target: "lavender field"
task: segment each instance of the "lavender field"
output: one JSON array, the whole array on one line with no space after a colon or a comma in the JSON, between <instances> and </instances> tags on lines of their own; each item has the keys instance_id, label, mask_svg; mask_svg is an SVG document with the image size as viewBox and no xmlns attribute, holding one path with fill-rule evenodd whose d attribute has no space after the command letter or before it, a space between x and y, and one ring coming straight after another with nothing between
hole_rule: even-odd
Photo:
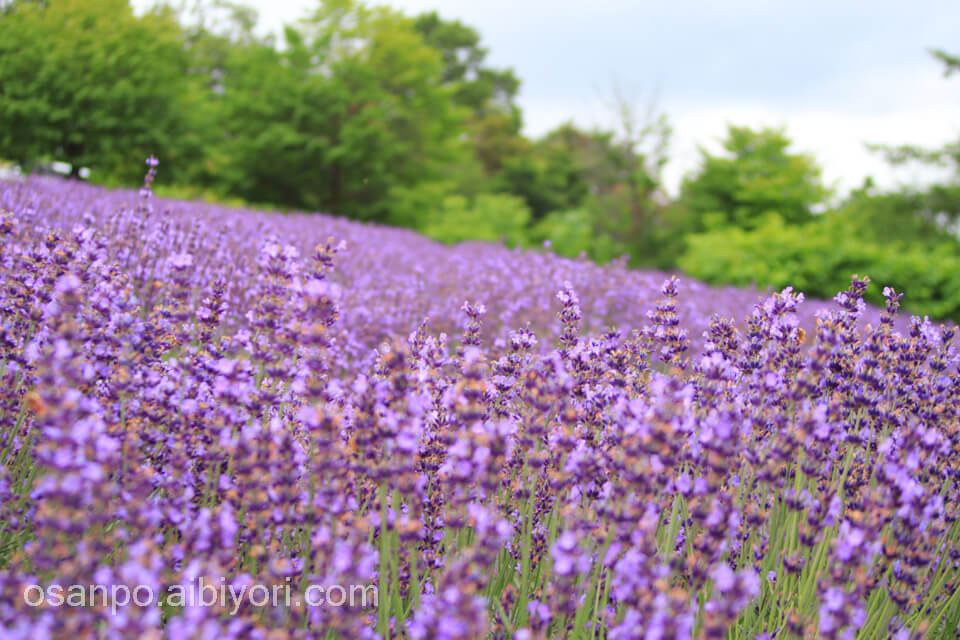
<instances>
[{"instance_id":1,"label":"lavender field","mask_svg":"<svg viewBox=\"0 0 960 640\"><path fill-rule=\"evenodd\" d=\"M0 185L0 638L399 638L420 639L955 638L960 626L960 380L954 329L897 313L901 294L886 289L887 309L870 308L861 301L868 279L856 277L833 301L804 301L803 295L713 288L685 278L480 243L446 247L411 232L318 215L264 213L152 198L152 171L140 194L38 177ZM76 585L122 586L157 596L124 603L61 599ZM200 579L246 597L207 605L170 596ZM367 587L377 602L335 602L332 585ZM279 587L284 602L258 603L254 595ZM332 596L317 603L317 584Z\"/></svg>"}]
</instances>

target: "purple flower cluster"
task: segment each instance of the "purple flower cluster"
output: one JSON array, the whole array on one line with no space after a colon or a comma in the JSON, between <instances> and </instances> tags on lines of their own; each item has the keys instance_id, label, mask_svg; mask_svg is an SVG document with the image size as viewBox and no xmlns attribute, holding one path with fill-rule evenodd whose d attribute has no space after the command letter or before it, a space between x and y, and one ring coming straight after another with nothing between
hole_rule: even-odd
<instances>
[{"instance_id":1,"label":"purple flower cluster","mask_svg":"<svg viewBox=\"0 0 960 640\"><path fill-rule=\"evenodd\" d=\"M960 626L960 360L953 328L898 314L901 294L885 288L885 310L863 304L868 279L858 278L832 302L807 301L790 289L760 299L756 292L712 289L686 279L480 244L443 247L414 234L317 215L274 215L152 198L153 160L140 194L37 178L0 186L0 637L23 638L658 638L952 638ZM275 606L122 605L116 612L100 603L29 606L23 595L30 585L146 585L158 593L202 579L211 584L262 585L290 590L290 599ZM310 584L376 587L377 605L307 606Z\"/></svg>"}]
</instances>

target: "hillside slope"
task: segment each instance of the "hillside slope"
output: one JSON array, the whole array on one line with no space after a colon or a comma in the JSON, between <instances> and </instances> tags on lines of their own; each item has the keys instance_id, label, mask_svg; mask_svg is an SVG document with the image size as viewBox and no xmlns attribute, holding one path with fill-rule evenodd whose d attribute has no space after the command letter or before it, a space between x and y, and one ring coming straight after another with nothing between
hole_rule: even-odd
<instances>
[{"instance_id":1,"label":"hillside slope","mask_svg":"<svg viewBox=\"0 0 960 640\"><path fill-rule=\"evenodd\" d=\"M541 338L541 349L554 348L560 335L557 293L567 282L580 299L583 334L599 333L616 326L624 336L648 323L667 273L631 270L618 263L600 266L585 260L569 260L544 251L512 250L484 243L467 243L449 248L411 231L360 223L324 214L277 214L229 208L203 203L156 199L142 200L136 191L108 190L76 182L36 178L15 182L0 182L0 206L19 220L18 233L24 242L48 226L69 234L77 225L97 230L108 240L103 250L127 275L149 308L155 283L167 280L171 271L170 255L191 255L191 287L200 292L220 281L226 286L224 325L232 329L247 325L246 315L254 308L258 291L256 284L259 260L277 250L294 275L308 265L318 245L346 243L337 254L331 281L339 285L341 317L336 329L338 362L346 368L369 364L372 351L384 338L411 333L426 318L431 332L458 335L465 321L463 303L484 305L481 335L491 348L505 343L511 330L530 326ZM686 277L678 277L678 314L696 352L712 314L740 323L765 296L758 291L711 287ZM831 302L808 300L797 309L800 326L812 331L818 310L837 307ZM861 321L876 326L880 316L878 308L866 307ZM897 317L897 328L907 330L907 317Z\"/></svg>"}]
</instances>

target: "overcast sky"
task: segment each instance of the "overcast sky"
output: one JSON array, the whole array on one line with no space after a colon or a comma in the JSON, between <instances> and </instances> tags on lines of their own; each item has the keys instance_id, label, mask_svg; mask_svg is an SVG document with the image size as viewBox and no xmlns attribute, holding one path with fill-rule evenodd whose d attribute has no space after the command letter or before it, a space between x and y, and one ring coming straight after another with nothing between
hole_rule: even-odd
<instances>
[{"instance_id":1,"label":"overcast sky","mask_svg":"<svg viewBox=\"0 0 960 640\"><path fill-rule=\"evenodd\" d=\"M435 8L443 17L459 19L479 30L493 66L512 66L522 82L520 98L527 133L536 136L569 119L583 126L610 126L615 121L608 105L615 85L644 112L652 99L675 128L666 180L672 192L684 174L697 168L699 144L716 151L727 124L785 126L797 150L812 152L823 166L826 180L844 192L872 174L883 185L931 178L930 172L915 168L892 170L864 148L864 142L939 144L960 135L960 77L943 78L941 65L926 52L932 47L960 53L960 3L955 0L807 0L803 2L748 0L701 1L687 0L393 0L387 3L410 14ZM272 30L299 17L316 2L309 0L246 0L260 11L261 25Z\"/></svg>"}]
</instances>

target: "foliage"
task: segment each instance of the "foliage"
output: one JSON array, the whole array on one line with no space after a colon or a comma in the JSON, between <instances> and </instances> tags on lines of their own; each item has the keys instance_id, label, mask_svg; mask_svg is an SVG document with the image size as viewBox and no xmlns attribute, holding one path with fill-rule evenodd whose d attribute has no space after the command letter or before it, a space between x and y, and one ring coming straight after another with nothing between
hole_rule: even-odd
<instances>
[{"instance_id":1,"label":"foliage","mask_svg":"<svg viewBox=\"0 0 960 640\"><path fill-rule=\"evenodd\" d=\"M443 208L444 201L449 197L459 194L455 183L441 179L427 182L423 182L410 186L395 186L391 190L387 222L392 225L414 229L421 230L434 218L436 212Z\"/></svg>"},{"instance_id":2,"label":"foliage","mask_svg":"<svg viewBox=\"0 0 960 640\"><path fill-rule=\"evenodd\" d=\"M454 243L472 240L502 242L510 246L518 246L524 243L526 236L526 226L530 218L530 214L522 199L515 196L500 194L480 194L471 202L459 194L446 197L438 211L432 214L423 229L426 235L445 243Z\"/></svg>"},{"instance_id":3,"label":"foliage","mask_svg":"<svg viewBox=\"0 0 960 640\"><path fill-rule=\"evenodd\" d=\"M162 10L136 18L125 0L60 0L50 3L12 2L0 20L0 148L5 156L29 168L44 157L70 162L75 176L81 166L91 167L97 176L124 175L128 180L137 176L128 169L137 165L131 160L156 152L180 172L190 165L198 151L185 134L190 126L190 97L193 87L187 73L189 58L183 46L181 29L171 12Z\"/></svg>"},{"instance_id":4,"label":"foliage","mask_svg":"<svg viewBox=\"0 0 960 640\"><path fill-rule=\"evenodd\" d=\"M460 156L454 164L447 163L444 179L451 183L452 192L471 198L481 192L496 192L502 187L501 175L507 163L529 160L533 145L521 134L522 114L516 98L521 84L512 69L496 69L486 64L488 50L481 46L481 36L475 29L457 20L444 20L435 12L427 12L416 16L413 25L426 44L440 53L444 66L440 82L451 91L451 100L469 111L459 132L471 152ZM509 193L523 195L521 191L507 189Z\"/></svg>"},{"instance_id":5,"label":"foliage","mask_svg":"<svg viewBox=\"0 0 960 640\"><path fill-rule=\"evenodd\" d=\"M701 217L684 240L684 248L677 265L687 273L711 283L779 289L789 285L814 296L827 296L841 288L853 273L864 274L909 293L904 303L912 310L938 318L960 319L960 244L951 232L945 213L955 187L946 184L922 190L908 189L880 194L869 181L849 195L836 209L819 216L810 215L810 207L825 193L819 185L818 172L805 156L791 156L785 152L790 142L780 131L757 132L733 126L725 147L738 150L732 159L708 157L700 174L686 181L678 205ZM881 303L880 290L869 290L868 299ZM794 185L776 193L775 185Z\"/></svg>"},{"instance_id":6,"label":"foliage","mask_svg":"<svg viewBox=\"0 0 960 640\"><path fill-rule=\"evenodd\" d=\"M628 254L633 265L664 266L670 261L667 253L677 246L666 238L677 235L676 221L666 206L661 181L661 172L666 160L666 151L671 129L663 116L640 126L629 109L621 102L621 125L618 131L583 131L570 124L563 125L545 135L537 144L536 163L508 166L503 175L513 179L510 190L524 194L536 218L543 218L532 231L534 239L553 239L566 255L584 253L602 261ZM569 230L559 229L565 222L574 226ZM574 238L578 238L579 246L574 246Z\"/></svg>"},{"instance_id":7,"label":"foliage","mask_svg":"<svg viewBox=\"0 0 960 640\"><path fill-rule=\"evenodd\" d=\"M433 11L418 15L413 22L414 29L422 35L425 43L441 52L444 65L442 76L443 83L454 88L453 96L458 104L470 108L477 119L482 119L487 115L506 114L512 117L515 133L519 132L520 109L514 102L521 83L511 69L496 69L483 65L489 52L486 48L480 46L481 35L473 28L457 20L445 21Z\"/></svg>"},{"instance_id":8,"label":"foliage","mask_svg":"<svg viewBox=\"0 0 960 640\"><path fill-rule=\"evenodd\" d=\"M601 264L625 254L624 247L618 243L609 235L598 231L594 225L593 216L585 208L562 211L555 211L536 223L530 230L529 235L531 243L542 244L558 255L574 258L584 255Z\"/></svg>"},{"instance_id":9,"label":"foliage","mask_svg":"<svg viewBox=\"0 0 960 640\"><path fill-rule=\"evenodd\" d=\"M898 221L909 220L908 232L916 230L918 226L922 227L925 235L941 235L948 234L955 237L960 233L960 140L955 140L933 149L908 144L895 146L877 145L868 145L868 147L883 154L888 161L895 166L910 163L917 163L950 170L951 176L948 180L921 187L907 185L889 194ZM960 71L960 58L941 50L932 50L932 54L944 65L944 75L948 76ZM899 236L903 225L897 224L895 233Z\"/></svg>"},{"instance_id":10,"label":"foliage","mask_svg":"<svg viewBox=\"0 0 960 640\"><path fill-rule=\"evenodd\" d=\"M829 193L820 180L821 171L811 156L788 152L791 142L782 129L753 130L748 127L730 125L723 144L724 154L716 156L701 148L702 164L697 172L683 181L678 201L696 216L699 230L728 226L750 229L770 213L777 213L789 224L801 223L809 219L813 207L825 200Z\"/></svg>"},{"instance_id":11,"label":"foliage","mask_svg":"<svg viewBox=\"0 0 960 640\"><path fill-rule=\"evenodd\" d=\"M849 217L842 212L827 214L822 218L800 225L786 225L780 216L770 215L753 229L725 228L692 235L687 238L687 249L678 264L686 272L709 283L779 289L789 285L814 297L827 297L854 274L867 275L874 280L909 293L903 303L913 311L937 318L950 318L960 321L960 262L955 243L946 242L933 246L883 243L862 237ZM866 296L874 302L882 302L881 291L870 289Z\"/></svg>"},{"instance_id":12,"label":"foliage","mask_svg":"<svg viewBox=\"0 0 960 640\"><path fill-rule=\"evenodd\" d=\"M868 238L875 242L886 243L893 239L898 243L924 246L957 243L956 227L945 213L952 198L960 203L960 185L932 185L921 188L903 188L888 192L882 192L876 189L868 178L863 187L856 189L839 205L837 213L846 218L858 236Z\"/></svg>"},{"instance_id":13,"label":"foliage","mask_svg":"<svg viewBox=\"0 0 960 640\"><path fill-rule=\"evenodd\" d=\"M156 185L153 191L158 197L172 199L190 201L197 201L239 208L247 207L251 204L239 198L224 197L221 193L198 187L175 184L171 185ZM263 204L258 207L264 209Z\"/></svg>"},{"instance_id":14,"label":"foliage","mask_svg":"<svg viewBox=\"0 0 960 640\"><path fill-rule=\"evenodd\" d=\"M251 200L281 203L313 210L324 210L364 220L388 220L391 190L409 187L438 176L441 166L455 157L460 146L456 136L462 115L449 98L450 90L438 84L443 68L439 53L424 44L408 18L385 8L368 9L348 1L324 2L315 12L296 27L288 26L285 32L286 48L281 52L261 42L237 49L238 62L226 76L222 107L227 128L226 152L232 192Z\"/></svg>"},{"instance_id":15,"label":"foliage","mask_svg":"<svg viewBox=\"0 0 960 640\"><path fill-rule=\"evenodd\" d=\"M532 144L518 145L503 157L493 184L496 189L521 196L530 208L534 219L540 219L553 211L562 210L580 205L588 193L589 187L583 174L582 159L576 150L566 146L552 143L549 133L544 140Z\"/></svg>"}]
</instances>

